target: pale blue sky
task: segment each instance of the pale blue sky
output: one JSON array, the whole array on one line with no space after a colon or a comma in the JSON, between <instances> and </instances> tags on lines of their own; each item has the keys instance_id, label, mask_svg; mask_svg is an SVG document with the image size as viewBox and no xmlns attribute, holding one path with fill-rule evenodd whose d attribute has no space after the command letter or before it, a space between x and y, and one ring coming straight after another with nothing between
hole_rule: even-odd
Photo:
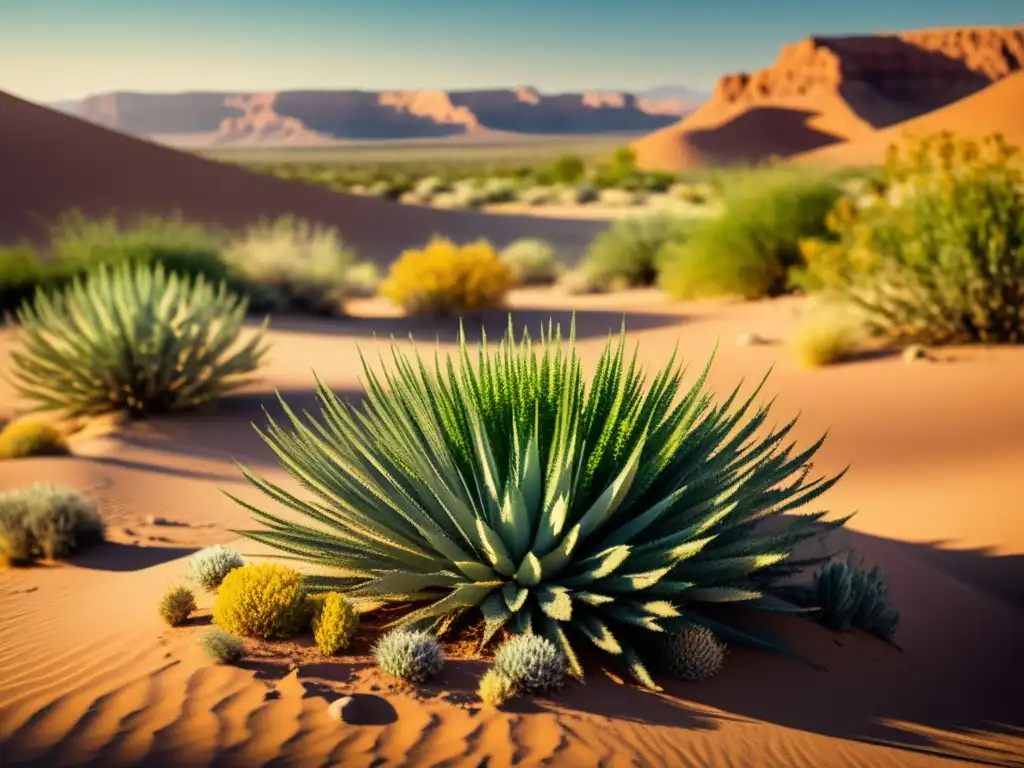
<instances>
[{"instance_id":1,"label":"pale blue sky","mask_svg":"<svg viewBox=\"0 0 1024 768\"><path fill-rule=\"evenodd\" d=\"M665 84L682 84L708 89L722 72L754 69L771 64L781 44L810 35L887 31L934 26L1024 23L1024 2L1013 0L505 0L168 0L0 0L0 88L37 101L71 98L104 91L273 90L292 88L470 88L532 84L547 92L586 89L638 89Z\"/></svg>"}]
</instances>

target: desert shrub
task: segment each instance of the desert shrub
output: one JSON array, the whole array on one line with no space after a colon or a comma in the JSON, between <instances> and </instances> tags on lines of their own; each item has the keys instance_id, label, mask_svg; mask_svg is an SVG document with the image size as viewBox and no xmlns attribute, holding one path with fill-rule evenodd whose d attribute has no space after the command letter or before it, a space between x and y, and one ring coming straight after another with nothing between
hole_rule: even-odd
<instances>
[{"instance_id":1,"label":"desert shrub","mask_svg":"<svg viewBox=\"0 0 1024 768\"><path fill-rule=\"evenodd\" d=\"M418 180L410 192L421 200L428 201L439 193L451 191L450 185L442 179L436 176L430 176Z\"/></svg>"},{"instance_id":2,"label":"desert shrub","mask_svg":"<svg viewBox=\"0 0 1024 768\"><path fill-rule=\"evenodd\" d=\"M520 192L519 200L523 205L530 206L539 206L551 204L557 200L558 193L556 188L548 186L534 186L527 187Z\"/></svg>"},{"instance_id":3,"label":"desert shrub","mask_svg":"<svg viewBox=\"0 0 1024 768\"><path fill-rule=\"evenodd\" d=\"M555 183L566 184L573 184L578 182L583 176L586 170L586 166L585 161L581 157L574 155L563 155L556 159L548 168L551 178Z\"/></svg>"},{"instance_id":4,"label":"desert shrub","mask_svg":"<svg viewBox=\"0 0 1024 768\"><path fill-rule=\"evenodd\" d=\"M567 672L567 666L565 654L547 638L534 634L522 634L513 637L502 644L495 653L494 671L509 680L518 692L526 694L548 694L560 690L564 683Z\"/></svg>"},{"instance_id":5,"label":"desert shrub","mask_svg":"<svg viewBox=\"0 0 1024 768\"><path fill-rule=\"evenodd\" d=\"M398 618L399 626L436 620L439 628L456 611L485 618L484 644L503 627L513 634L540 633L564 653L573 672L582 673L574 643L587 642L623 659L639 680L653 687L635 640L695 623L697 617L724 640L786 650L781 641L734 629L733 618L747 609L789 610L775 592L787 578L824 559L793 557L793 551L846 521L823 521L824 512L784 516L815 500L839 480L810 471L819 442L799 451L786 440L795 422L762 432L771 404L755 405L763 385L741 399L736 391L721 403L705 390L707 370L685 390L674 358L652 379L627 355L625 335L610 339L590 378L584 376L573 338L565 345L558 330L542 331L539 341L515 339L511 329L500 345L471 350L463 334L456 356L429 361L395 346L392 367L382 375L365 364L367 400L357 411L320 383L321 417L289 414L290 428L273 422L263 435L289 472L317 495L304 498L248 471L245 475L259 491L288 505L286 517L244 501L264 525L243 534L308 561L320 572L306 578L310 589L340 591L347 597L418 606ZM707 604L728 603L708 618ZM303 516L318 522L315 527L297 523Z\"/></svg>"},{"instance_id":6,"label":"desert shrub","mask_svg":"<svg viewBox=\"0 0 1024 768\"><path fill-rule=\"evenodd\" d=\"M644 286L653 284L658 274L664 249L671 244L685 241L693 227L693 223L685 219L665 214L633 217L619 220L597 235L584 254L581 266L597 279L608 283L617 280L627 286Z\"/></svg>"},{"instance_id":7,"label":"desert shrub","mask_svg":"<svg viewBox=\"0 0 1024 768\"><path fill-rule=\"evenodd\" d=\"M686 627L680 631L666 635L663 640L664 663L670 673L675 677L686 681L697 682L705 680L717 674L724 662L726 651L725 645L719 642L712 631L702 626L694 625Z\"/></svg>"},{"instance_id":8,"label":"desert shrub","mask_svg":"<svg viewBox=\"0 0 1024 768\"><path fill-rule=\"evenodd\" d=\"M515 685L505 676L494 669L489 669L482 677L479 684L477 694L484 703L490 706L499 707L515 696L517 692Z\"/></svg>"},{"instance_id":9,"label":"desert shrub","mask_svg":"<svg viewBox=\"0 0 1024 768\"><path fill-rule=\"evenodd\" d=\"M39 558L55 559L68 557L79 549L104 541L104 525L93 501L76 490L46 483L37 483L27 487L0 493L0 556L12 563L24 563Z\"/></svg>"},{"instance_id":10,"label":"desert shrub","mask_svg":"<svg viewBox=\"0 0 1024 768\"><path fill-rule=\"evenodd\" d=\"M114 218L90 219L77 212L70 212L61 217L53 228L48 246L48 255L72 275L81 275L101 265L118 266L125 263L147 265L163 264L166 270L195 278L201 276L210 282L230 281L234 275L222 257L224 234L198 224L188 222L180 217L143 217L135 225L123 225Z\"/></svg>"},{"instance_id":11,"label":"desert shrub","mask_svg":"<svg viewBox=\"0 0 1024 768\"><path fill-rule=\"evenodd\" d=\"M251 284L252 303L259 309L329 315L339 313L347 293L346 273L355 263L354 253L348 248L337 230L290 216L284 216L274 221L262 221L250 226L243 234L231 242L225 250L225 260Z\"/></svg>"},{"instance_id":12,"label":"desert shrub","mask_svg":"<svg viewBox=\"0 0 1024 768\"><path fill-rule=\"evenodd\" d=\"M618 289L621 283L622 288L628 287L624 281L609 280L604 276L594 270L582 266L562 273L558 281L558 287L565 293L569 295L585 295L602 293Z\"/></svg>"},{"instance_id":13,"label":"desert shrub","mask_svg":"<svg viewBox=\"0 0 1024 768\"><path fill-rule=\"evenodd\" d=\"M178 627L184 624L196 609L194 594L190 589L182 586L170 587L159 602L159 614L170 627Z\"/></svg>"},{"instance_id":14,"label":"desert shrub","mask_svg":"<svg viewBox=\"0 0 1024 768\"><path fill-rule=\"evenodd\" d=\"M347 270L344 276L344 291L347 296L363 298L367 298L375 296L380 286L382 280L379 268L375 263L366 261L356 264Z\"/></svg>"},{"instance_id":15,"label":"desert shrub","mask_svg":"<svg viewBox=\"0 0 1024 768\"><path fill-rule=\"evenodd\" d=\"M37 290L51 291L60 288L72 279L75 270L63 265L46 262L31 248L24 246L11 248L0 248L0 324L6 320L9 313L25 301L31 299Z\"/></svg>"},{"instance_id":16,"label":"desert shrub","mask_svg":"<svg viewBox=\"0 0 1024 768\"><path fill-rule=\"evenodd\" d=\"M762 172L760 177L752 177L750 183L733 191L725 200L725 211L720 217L703 220L694 228L687 242L668 247L663 254L662 287L676 299L690 299L717 296L737 296L748 299L777 295L787 290L789 271L802 265L800 240L824 234L826 217L840 195L839 188L833 179L822 175L787 170Z\"/></svg>"},{"instance_id":17,"label":"desert shrub","mask_svg":"<svg viewBox=\"0 0 1024 768\"><path fill-rule=\"evenodd\" d=\"M549 284L555 281L559 272L556 250L551 244L541 239L524 238L514 241L501 252L501 260L511 268L516 284L521 285L538 285Z\"/></svg>"},{"instance_id":18,"label":"desert shrub","mask_svg":"<svg viewBox=\"0 0 1024 768\"><path fill-rule=\"evenodd\" d=\"M301 574L278 564L249 564L233 570L226 575L218 590L213 610L213 621L223 629L234 634L265 639L285 638L295 633L304 625L308 612Z\"/></svg>"},{"instance_id":19,"label":"desert shrub","mask_svg":"<svg viewBox=\"0 0 1024 768\"><path fill-rule=\"evenodd\" d=\"M52 425L42 421L22 420L12 422L0 430L0 460L40 456L66 455L70 453L69 447L61 432Z\"/></svg>"},{"instance_id":20,"label":"desert shrub","mask_svg":"<svg viewBox=\"0 0 1024 768\"><path fill-rule=\"evenodd\" d=\"M482 198L482 204L495 204L512 202L516 200L518 195L518 191L516 186L511 180L500 178L491 178L486 180L479 191Z\"/></svg>"},{"instance_id":21,"label":"desert shrub","mask_svg":"<svg viewBox=\"0 0 1024 768\"><path fill-rule=\"evenodd\" d=\"M319 650L326 655L333 655L347 647L359 627L359 616L351 604L340 593L327 593L317 604L312 620L313 636Z\"/></svg>"},{"instance_id":22,"label":"desert shrub","mask_svg":"<svg viewBox=\"0 0 1024 768\"><path fill-rule=\"evenodd\" d=\"M401 306L409 315L435 315L460 314L499 306L514 283L513 272L499 257L492 246L484 240L459 246L448 239L434 238L423 250L406 250L391 267L388 277L381 286L381 294Z\"/></svg>"},{"instance_id":23,"label":"desert shrub","mask_svg":"<svg viewBox=\"0 0 1024 768\"><path fill-rule=\"evenodd\" d=\"M822 290L862 312L870 332L893 341L931 343L1024 343L1024 173L1019 152L996 135L980 141L955 139L951 134L939 134L892 147L885 169L884 192L842 198L828 219L829 234L804 243L806 269L793 277L805 290Z\"/></svg>"},{"instance_id":24,"label":"desert shrub","mask_svg":"<svg viewBox=\"0 0 1024 768\"><path fill-rule=\"evenodd\" d=\"M602 205L610 207L629 207L642 204L645 200L645 195L640 191L625 189L614 187L610 187L601 190L598 197L598 202Z\"/></svg>"},{"instance_id":25,"label":"desert shrub","mask_svg":"<svg viewBox=\"0 0 1024 768\"><path fill-rule=\"evenodd\" d=\"M415 631L405 628L397 628L383 635L373 647L373 655L379 667L386 673L398 678L416 683L426 682L440 673L445 661L441 646L433 635L423 630Z\"/></svg>"},{"instance_id":26,"label":"desert shrub","mask_svg":"<svg viewBox=\"0 0 1024 768\"><path fill-rule=\"evenodd\" d=\"M245 646L242 640L228 633L215 629L204 631L199 637L199 644L208 657L217 664L235 664L245 656Z\"/></svg>"},{"instance_id":27,"label":"desert shrub","mask_svg":"<svg viewBox=\"0 0 1024 768\"><path fill-rule=\"evenodd\" d=\"M866 572L851 554L846 562L833 562L826 564L814 578L814 602L820 609L820 621L834 631L844 631L854 626L888 642L893 641L900 617L899 611L889 605L888 586L883 575L877 566Z\"/></svg>"},{"instance_id":28,"label":"desert shrub","mask_svg":"<svg viewBox=\"0 0 1024 768\"><path fill-rule=\"evenodd\" d=\"M813 315L797 329L790 342L791 349L800 366L806 368L815 368L834 364L849 359L863 347L863 334L860 326L853 318L834 312Z\"/></svg>"},{"instance_id":29,"label":"desert shrub","mask_svg":"<svg viewBox=\"0 0 1024 768\"><path fill-rule=\"evenodd\" d=\"M218 588L228 573L243 566L244 562L240 554L229 548L219 545L197 551L190 559L190 579L209 591L213 591Z\"/></svg>"},{"instance_id":30,"label":"desert shrub","mask_svg":"<svg viewBox=\"0 0 1024 768\"><path fill-rule=\"evenodd\" d=\"M83 279L78 278L63 292L49 296L41 293L17 311L22 347L13 351L10 378L16 390L40 409L62 410L71 415L92 415L121 410L135 416L185 409L205 404L246 384L266 351L262 330L235 348L246 314L247 300L204 281L167 273L162 266L124 264L111 268L103 266Z\"/></svg>"},{"instance_id":31,"label":"desert shrub","mask_svg":"<svg viewBox=\"0 0 1024 768\"><path fill-rule=\"evenodd\" d=\"M582 184L569 190L571 197L571 203L581 205L597 202L600 198L600 190L593 185L589 184Z\"/></svg>"}]
</instances>

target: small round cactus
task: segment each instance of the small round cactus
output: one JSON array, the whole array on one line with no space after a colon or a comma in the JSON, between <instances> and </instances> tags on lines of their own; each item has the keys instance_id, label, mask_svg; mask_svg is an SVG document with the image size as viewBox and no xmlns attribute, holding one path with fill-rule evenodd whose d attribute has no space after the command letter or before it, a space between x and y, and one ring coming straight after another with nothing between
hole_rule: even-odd
<instances>
[{"instance_id":1,"label":"small round cactus","mask_svg":"<svg viewBox=\"0 0 1024 768\"><path fill-rule=\"evenodd\" d=\"M170 626L175 627L181 626L196 609L194 594L189 588L178 586L169 589L162 598L159 608L160 615Z\"/></svg>"},{"instance_id":2,"label":"small round cactus","mask_svg":"<svg viewBox=\"0 0 1024 768\"><path fill-rule=\"evenodd\" d=\"M672 675L680 679L695 682L706 680L716 674L723 665L727 647L718 641L714 634L706 627L691 625L679 632L668 635L664 640L664 650L666 666Z\"/></svg>"},{"instance_id":3,"label":"small round cactus","mask_svg":"<svg viewBox=\"0 0 1024 768\"><path fill-rule=\"evenodd\" d=\"M559 690L564 683L567 669L566 658L549 639L533 634L525 634L515 636L500 646L495 655L495 671L509 680L520 692L528 694L547 693Z\"/></svg>"},{"instance_id":4,"label":"small round cactus","mask_svg":"<svg viewBox=\"0 0 1024 768\"><path fill-rule=\"evenodd\" d=\"M243 566L244 562L240 554L229 548L219 545L200 550L194 554L190 560L190 576L192 580L204 588L210 591L216 590L227 575L233 570Z\"/></svg>"},{"instance_id":5,"label":"small round cactus","mask_svg":"<svg viewBox=\"0 0 1024 768\"><path fill-rule=\"evenodd\" d=\"M380 638L373 649L373 654L380 668L392 676L416 683L422 683L436 676L441 670L444 664L443 652L435 636L425 631L399 628L389 632Z\"/></svg>"},{"instance_id":6,"label":"small round cactus","mask_svg":"<svg viewBox=\"0 0 1024 768\"><path fill-rule=\"evenodd\" d=\"M489 706L498 707L517 694L516 687L512 681L495 669L490 669L483 676L480 681L477 693L481 700Z\"/></svg>"}]
</instances>

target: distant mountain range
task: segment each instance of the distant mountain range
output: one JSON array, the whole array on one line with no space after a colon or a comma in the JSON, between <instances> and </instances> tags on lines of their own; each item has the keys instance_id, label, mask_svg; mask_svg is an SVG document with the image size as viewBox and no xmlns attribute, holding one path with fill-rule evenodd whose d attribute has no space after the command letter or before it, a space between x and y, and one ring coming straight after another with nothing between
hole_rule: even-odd
<instances>
[{"instance_id":1,"label":"distant mountain range","mask_svg":"<svg viewBox=\"0 0 1024 768\"><path fill-rule=\"evenodd\" d=\"M146 93L117 92L46 104L52 108L125 133L192 147L314 145L343 140L438 138L447 136L501 134L543 135L645 132L668 126L698 108L709 95L684 86L664 86L637 93L599 91L548 95L529 87L472 91L417 90L397 91L324 90L319 91Z\"/></svg>"}]
</instances>

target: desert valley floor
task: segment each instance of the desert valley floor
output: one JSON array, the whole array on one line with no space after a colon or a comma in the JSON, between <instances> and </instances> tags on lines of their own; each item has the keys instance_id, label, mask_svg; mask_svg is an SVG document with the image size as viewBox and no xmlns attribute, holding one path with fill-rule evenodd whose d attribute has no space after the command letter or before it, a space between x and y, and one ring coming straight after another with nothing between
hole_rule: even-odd
<instances>
[{"instance_id":1,"label":"desert valley floor","mask_svg":"<svg viewBox=\"0 0 1024 768\"><path fill-rule=\"evenodd\" d=\"M820 456L823 471L852 468L822 504L837 514L858 511L846 530L830 539L833 548L853 547L886 571L902 618L896 649L859 633L837 635L806 621L787 619L775 622L804 654L828 671L753 651L734 648L721 675L703 684L670 684L664 693L647 693L624 681L623 669L591 664L585 687L573 683L558 700L532 700L501 711L482 707L472 694L482 661L451 661L438 685L415 691L395 688L360 655L325 663L297 644L289 656L249 657L239 668L210 666L194 642L208 611L191 627L169 631L153 609L164 588L182 577L185 558L200 545L233 542L245 555L259 550L230 531L247 527L248 513L221 493L222 488L256 501L232 459L279 477L284 475L251 427L279 389L291 404L313 408L311 368L336 391L359 399L359 348L374 358L390 334L451 350L455 324L394 317L373 300L353 307L354 318L333 321L278 320L272 324L272 358L259 387L226 403L213 416L183 416L89 431L74 439L72 457L13 460L0 465L0 489L45 479L92 493L110 527L110 542L65 564L0 572L0 763L57 766L86 757L89 765L602 766L805 766L883 768L967 764L1024 765L1024 480L1024 349L944 349L935 360L906 364L897 356L879 356L816 371L798 370L782 344L739 346L736 337L749 330L780 342L792 331L805 304L794 298L747 304L670 304L651 292L574 299L581 355L592 363L625 312L631 337L648 367L663 364L677 342L693 376L720 340L710 383L721 398L742 378L752 387L774 363L765 396L779 395L773 412L780 423L802 412L796 436L804 444L831 430ZM550 316L568 324L568 300L552 292L518 292L512 299L517 324L535 329ZM343 726L327 715L327 703L345 693L365 696L367 723ZM0 373L8 366L15 331L0 329ZM20 404L6 384L0 386L0 418ZM483 319L498 337L507 321L499 311Z\"/></svg>"}]
</instances>

